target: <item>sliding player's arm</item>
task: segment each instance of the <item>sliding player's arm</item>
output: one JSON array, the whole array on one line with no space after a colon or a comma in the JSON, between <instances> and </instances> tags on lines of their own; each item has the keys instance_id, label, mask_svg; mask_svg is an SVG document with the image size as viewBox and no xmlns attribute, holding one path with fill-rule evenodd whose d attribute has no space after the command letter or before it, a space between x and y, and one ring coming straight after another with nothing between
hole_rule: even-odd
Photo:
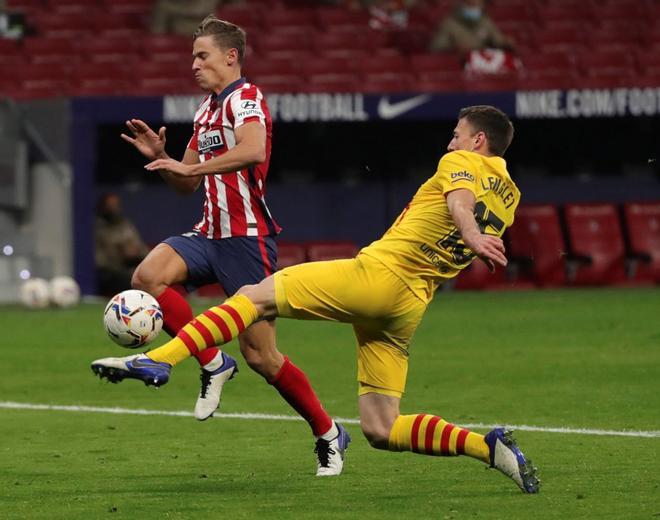
<instances>
[{"instance_id":1,"label":"sliding player's arm","mask_svg":"<svg viewBox=\"0 0 660 520\"><path fill-rule=\"evenodd\" d=\"M454 222L460 233L464 243L469 248L487 264L491 270L494 270L494 262L504 267L508 263L504 254L505 250L503 241L498 237L482 233L476 221L474 214L476 199L474 193L468 189L461 188L453 190L446 194L448 208Z\"/></svg>"}]
</instances>

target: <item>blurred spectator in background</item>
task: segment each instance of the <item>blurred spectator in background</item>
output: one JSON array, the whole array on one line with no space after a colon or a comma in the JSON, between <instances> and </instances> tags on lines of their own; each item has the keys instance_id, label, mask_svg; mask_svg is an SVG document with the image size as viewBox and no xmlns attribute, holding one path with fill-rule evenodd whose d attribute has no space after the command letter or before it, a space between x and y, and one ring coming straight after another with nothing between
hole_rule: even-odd
<instances>
[{"instance_id":1,"label":"blurred spectator in background","mask_svg":"<svg viewBox=\"0 0 660 520\"><path fill-rule=\"evenodd\" d=\"M383 30L387 30L391 29L396 30L405 29L408 24L408 10L415 4L416 0L365 0L363 3L369 12L370 16L369 25L372 29Z\"/></svg>"},{"instance_id":2,"label":"blurred spectator in background","mask_svg":"<svg viewBox=\"0 0 660 520\"><path fill-rule=\"evenodd\" d=\"M221 0L158 0L154 6L152 13L151 26L151 31L157 34L161 34L165 33L189 36L195 32L200 20L210 13L213 13L224 2Z\"/></svg>"},{"instance_id":3,"label":"blurred spectator in background","mask_svg":"<svg viewBox=\"0 0 660 520\"><path fill-rule=\"evenodd\" d=\"M485 12L485 0L462 0L457 2L456 7L449 16L442 20L438 29L432 40L430 48L431 51L458 51L464 58L470 51L482 49L498 49L513 50L515 46L513 40L502 33Z\"/></svg>"},{"instance_id":4,"label":"blurred spectator in background","mask_svg":"<svg viewBox=\"0 0 660 520\"><path fill-rule=\"evenodd\" d=\"M131 279L134 269L144 258L148 252L148 248L141 238L136 228L130 220L124 215L119 197L113 193L107 193L98 200L95 233L95 259L98 277L99 293L105 296L111 296L121 291L131 287Z\"/></svg>"},{"instance_id":5,"label":"blurred spectator in background","mask_svg":"<svg viewBox=\"0 0 660 520\"><path fill-rule=\"evenodd\" d=\"M25 18L23 13L14 10L8 11L5 0L0 0L0 38L5 38L18 39L25 35L26 29Z\"/></svg>"}]
</instances>

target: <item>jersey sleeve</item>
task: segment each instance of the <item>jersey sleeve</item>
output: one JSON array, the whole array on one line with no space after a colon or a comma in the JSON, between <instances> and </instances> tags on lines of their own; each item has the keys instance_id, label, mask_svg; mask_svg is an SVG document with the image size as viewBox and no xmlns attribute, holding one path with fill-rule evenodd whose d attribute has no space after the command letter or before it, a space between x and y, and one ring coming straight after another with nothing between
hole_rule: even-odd
<instances>
[{"instance_id":1,"label":"jersey sleeve","mask_svg":"<svg viewBox=\"0 0 660 520\"><path fill-rule=\"evenodd\" d=\"M437 171L434 176L434 180L439 186L443 193L446 194L457 189L468 189L477 196L477 178L476 169L472 161L470 161L466 155L460 152L451 152L444 155L439 162Z\"/></svg>"},{"instance_id":2,"label":"jersey sleeve","mask_svg":"<svg viewBox=\"0 0 660 520\"><path fill-rule=\"evenodd\" d=\"M196 152L198 152L198 141L199 129L199 125L195 124L194 125L194 131L187 145L187 148L192 150Z\"/></svg>"},{"instance_id":3,"label":"jersey sleeve","mask_svg":"<svg viewBox=\"0 0 660 520\"><path fill-rule=\"evenodd\" d=\"M262 93L256 86L252 85L250 87L237 91L231 98L229 102L230 108L230 119L233 115L233 125L235 129L246 123L253 122L258 122L265 126L266 124L266 118L265 101Z\"/></svg>"}]
</instances>

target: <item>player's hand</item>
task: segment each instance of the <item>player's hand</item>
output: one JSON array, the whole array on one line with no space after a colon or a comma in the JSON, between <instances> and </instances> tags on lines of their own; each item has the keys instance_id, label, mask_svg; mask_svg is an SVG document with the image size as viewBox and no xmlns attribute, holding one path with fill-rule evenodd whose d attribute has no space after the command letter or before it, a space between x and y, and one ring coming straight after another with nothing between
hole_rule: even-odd
<instances>
[{"instance_id":1,"label":"player's hand","mask_svg":"<svg viewBox=\"0 0 660 520\"><path fill-rule=\"evenodd\" d=\"M192 165L187 164L170 158L166 159L157 159L146 165L145 168L150 171L165 170L177 176L184 177L188 177L193 176L192 169Z\"/></svg>"},{"instance_id":2,"label":"player's hand","mask_svg":"<svg viewBox=\"0 0 660 520\"><path fill-rule=\"evenodd\" d=\"M465 244L480 258L486 263L492 273L495 269L495 263L505 268L508 263L505 253L505 247L501 238L495 236L484 234L476 234L472 237L464 238Z\"/></svg>"},{"instance_id":3,"label":"player's hand","mask_svg":"<svg viewBox=\"0 0 660 520\"><path fill-rule=\"evenodd\" d=\"M140 120L136 119L126 120L126 125L133 137L122 133L121 138L134 146L148 159L153 160L166 155L164 151L166 140L165 134L166 128L161 126L157 135L147 124Z\"/></svg>"}]
</instances>

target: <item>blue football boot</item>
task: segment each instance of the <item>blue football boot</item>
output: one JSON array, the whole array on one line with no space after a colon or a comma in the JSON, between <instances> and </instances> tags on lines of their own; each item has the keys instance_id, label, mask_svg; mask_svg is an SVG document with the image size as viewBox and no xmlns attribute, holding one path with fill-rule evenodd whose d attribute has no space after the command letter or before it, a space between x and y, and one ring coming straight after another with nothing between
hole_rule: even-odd
<instances>
[{"instance_id":1,"label":"blue football boot","mask_svg":"<svg viewBox=\"0 0 660 520\"><path fill-rule=\"evenodd\" d=\"M145 354L139 354L118 358L104 358L93 361L91 365L92 371L101 378L106 378L109 382L118 383L127 378L137 379L142 381L147 385L158 387L167 383L170 376L171 365L165 363L153 361Z\"/></svg>"}]
</instances>

